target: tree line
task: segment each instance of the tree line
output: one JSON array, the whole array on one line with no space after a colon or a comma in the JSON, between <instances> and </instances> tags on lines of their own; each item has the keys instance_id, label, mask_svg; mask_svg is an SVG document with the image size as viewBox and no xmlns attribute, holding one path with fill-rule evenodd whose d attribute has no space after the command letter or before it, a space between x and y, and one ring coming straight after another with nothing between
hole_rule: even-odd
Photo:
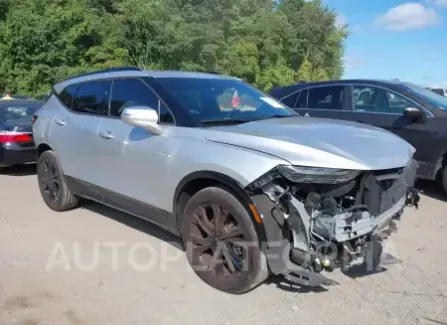
<instances>
[{"instance_id":1,"label":"tree line","mask_svg":"<svg viewBox=\"0 0 447 325\"><path fill-rule=\"evenodd\" d=\"M33 95L48 92L52 84L74 74L118 66L136 66L146 69L161 69L215 72L237 76L265 90L275 85L284 85L301 80L322 80L339 78L343 71L343 45L347 35L346 26L337 25L337 15L319 0L308 1L302 0L0 0L0 93L8 90L17 93Z\"/></svg>"}]
</instances>

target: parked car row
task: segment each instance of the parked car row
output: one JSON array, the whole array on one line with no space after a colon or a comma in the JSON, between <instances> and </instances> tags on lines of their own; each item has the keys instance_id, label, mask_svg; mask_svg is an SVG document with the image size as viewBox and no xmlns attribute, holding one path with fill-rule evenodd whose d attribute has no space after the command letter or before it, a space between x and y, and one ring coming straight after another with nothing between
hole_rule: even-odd
<instances>
[{"instance_id":1,"label":"parked car row","mask_svg":"<svg viewBox=\"0 0 447 325\"><path fill-rule=\"evenodd\" d=\"M281 102L236 78L212 74L165 71L154 72L131 68L117 68L75 76L54 85L51 95L32 118L37 161L37 178L42 198L51 210L62 211L78 207L81 198L90 199L152 222L182 238L190 265L204 281L215 288L230 293L243 293L263 282L271 274L284 275L288 280L301 285L319 286L333 283L322 272L361 263L369 271L377 267L381 253L380 241L389 235L389 226L402 215L406 206L417 205L418 195L413 188L417 167L414 147L400 137L380 128L350 121L330 119L304 118L293 110L322 105L319 112L337 107L341 112L352 105L352 85L341 84L342 92L327 89L314 99L312 84L303 85L295 99ZM412 109L394 91L388 102L406 112L405 118L422 118L426 108L408 95ZM355 95L363 112L376 108L375 89L363 83ZM434 116L438 112L426 109Z\"/></svg>"}]
</instances>

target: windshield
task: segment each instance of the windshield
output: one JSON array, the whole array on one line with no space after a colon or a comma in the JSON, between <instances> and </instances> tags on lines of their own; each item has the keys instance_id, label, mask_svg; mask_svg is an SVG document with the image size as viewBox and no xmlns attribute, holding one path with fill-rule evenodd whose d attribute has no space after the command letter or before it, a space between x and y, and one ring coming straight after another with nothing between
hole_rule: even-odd
<instances>
[{"instance_id":1,"label":"windshield","mask_svg":"<svg viewBox=\"0 0 447 325\"><path fill-rule=\"evenodd\" d=\"M7 123L12 123L18 121L31 121L33 115L40 106L36 105L2 105L0 102L0 122Z\"/></svg>"},{"instance_id":2,"label":"windshield","mask_svg":"<svg viewBox=\"0 0 447 325\"><path fill-rule=\"evenodd\" d=\"M196 121L204 125L216 123L240 123L275 117L286 117L295 116L299 115L281 103L260 91L241 81L234 79L184 78L161 78L157 80L165 89L171 95L183 106Z\"/></svg>"},{"instance_id":3,"label":"windshield","mask_svg":"<svg viewBox=\"0 0 447 325\"><path fill-rule=\"evenodd\" d=\"M442 96L434 92L423 87L418 86L414 84L408 83L406 83L402 85L405 89L415 95L420 97L427 102L434 106L443 110L447 111L447 97Z\"/></svg>"}]
</instances>

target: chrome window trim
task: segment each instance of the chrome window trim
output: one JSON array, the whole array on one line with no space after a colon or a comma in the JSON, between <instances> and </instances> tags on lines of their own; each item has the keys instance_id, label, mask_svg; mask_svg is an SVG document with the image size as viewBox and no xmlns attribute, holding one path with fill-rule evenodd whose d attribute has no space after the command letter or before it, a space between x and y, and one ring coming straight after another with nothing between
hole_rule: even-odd
<instances>
[{"instance_id":1,"label":"chrome window trim","mask_svg":"<svg viewBox=\"0 0 447 325\"><path fill-rule=\"evenodd\" d=\"M399 96L407 100L413 104L416 108L420 108L426 113L428 118L433 118L436 116L432 112L404 94L397 93L397 92L388 88L378 85L366 83L353 83L345 84L335 83L330 85L320 85L305 87L299 89L281 98L280 101L290 96L294 95L298 92L315 88L328 87L335 86L352 87L351 90L356 85L360 86L369 87L375 87L390 92ZM307 109L323 110L328 111L344 111L356 113L376 114L398 116L403 116L402 114L382 112L363 112L354 110L353 91L351 91L352 109L346 109L340 110L330 109L308 108Z\"/></svg>"},{"instance_id":2,"label":"chrome window trim","mask_svg":"<svg viewBox=\"0 0 447 325\"><path fill-rule=\"evenodd\" d=\"M279 101L283 102L281 101L284 99L294 95L299 92L307 91L306 105L307 107L308 102L309 92L311 89L329 87L342 87L344 88L343 92L343 96L345 96L344 92L345 92L346 85L344 84L340 84L336 83L338 84L324 85L320 85L304 87L291 93L286 96L282 97ZM343 103L343 107L341 110L337 109L333 109L315 108L305 107L307 108L297 108L295 107L301 95L301 93L297 98L292 109L312 109L316 110L333 111L351 111L346 109L345 108Z\"/></svg>"},{"instance_id":3,"label":"chrome window trim","mask_svg":"<svg viewBox=\"0 0 447 325\"><path fill-rule=\"evenodd\" d=\"M346 87L346 85L344 84L340 84L336 83L338 84L324 85L320 85L304 87L294 91L291 93L279 99L281 101L284 99L294 95L298 92L302 91L316 88L329 87L337 86Z\"/></svg>"}]
</instances>

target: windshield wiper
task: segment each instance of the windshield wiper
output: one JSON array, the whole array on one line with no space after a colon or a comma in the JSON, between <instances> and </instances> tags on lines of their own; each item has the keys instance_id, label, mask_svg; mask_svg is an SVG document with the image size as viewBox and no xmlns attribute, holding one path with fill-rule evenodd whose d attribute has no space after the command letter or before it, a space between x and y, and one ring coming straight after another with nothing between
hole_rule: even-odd
<instances>
[{"instance_id":1,"label":"windshield wiper","mask_svg":"<svg viewBox=\"0 0 447 325\"><path fill-rule=\"evenodd\" d=\"M273 114L269 115L262 117L256 120L272 119L275 118L282 118L295 117L300 115L296 114L298 115L290 115L276 114Z\"/></svg>"},{"instance_id":2,"label":"windshield wiper","mask_svg":"<svg viewBox=\"0 0 447 325\"><path fill-rule=\"evenodd\" d=\"M217 119L213 120L204 120L200 121L201 124L208 125L231 125L247 123L252 121L254 120L240 119Z\"/></svg>"},{"instance_id":3,"label":"windshield wiper","mask_svg":"<svg viewBox=\"0 0 447 325\"><path fill-rule=\"evenodd\" d=\"M298 114L294 115L272 114L270 115L264 116L259 118L249 119L223 119L207 120L203 120L202 119L201 124L206 125L233 125L246 123L250 122L276 118L283 118L290 117L299 116Z\"/></svg>"}]
</instances>

